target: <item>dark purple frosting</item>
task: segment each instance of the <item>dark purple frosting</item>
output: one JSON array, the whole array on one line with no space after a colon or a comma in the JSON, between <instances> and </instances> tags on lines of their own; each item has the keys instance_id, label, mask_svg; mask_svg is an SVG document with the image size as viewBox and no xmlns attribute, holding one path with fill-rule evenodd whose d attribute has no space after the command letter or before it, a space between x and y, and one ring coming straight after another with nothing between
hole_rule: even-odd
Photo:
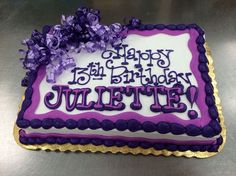
<instances>
[{"instance_id":1,"label":"dark purple frosting","mask_svg":"<svg viewBox=\"0 0 236 176\"><path fill-rule=\"evenodd\" d=\"M218 149L219 145L223 143L222 137L218 138L217 140L217 144L209 145L208 143L207 145L203 144L189 144L183 145L179 144L161 143L153 143L145 141L139 141L141 142L135 141L114 140L108 139L87 138L74 138L54 137L48 137L44 138L36 137L26 137L20 136L20 139L19 139L22 144L29 145L42 144L46 143L51 144L65 144L67 143L85 145L90 144L90 143L97 146L102 145L109 147L113 146L122 147L126 145L131 148L142 147L140 148L147 149L152 147L157 150L161 150L166 149L170 151L177 151L175 150L184 151L190 150L193 151L201 151L216 152Z\"/></svg>"},{"instance_id":2,"label":"dark purple frosting","mask_svg":"<svg viewBox=\"0 0 236 176\"><path fill-rule=\"evenodd\" d=\"M162 134L166 134L166 133L170 132L170 127L169 123L165 122L161 122L157 124L156 127L158 132Z\"/></svg>"},{"instance_id":3,"label":"dark purple frosting","mask_svg":"<svg viewBox=\"0 0 236 176\"><path fill-rule=\"evenodd\" d=\"M201 129L198 127L194 125L188 125L186 128L186 134L190 136L197 136L201 134Z\"/></svg>"},{"instance_id":4,"label":"dark purple frosting","mask_svg":"<svg viewBox=\"0 0 236 176\"><path fill-rule=\"evenodd\" d=\"M33 119L31 122L31 127L35 129L40 128L42 125L42 121L38 119Z\"/></svg>"},{"instance_id":5,"label":"dark purple frosting","mask_svg":"<svg viewBox=\"0 0 236 176\"><path fill-rule=\"evenodd\" d=\"M75 129L77 126L77 122L76 121L72 119L68 119L67 121L66 119L66 127L69 129Z\"/></svg>"},{"instance_id":6,"label":"dark purple frosting","mask_svg":"<svg viewBox=\"0 0 236 176\"><path fill-rule=\"evenodd\" d=\"M152 132L156 131L156 127L154 123L150 122L146 121L148 122L145 122L142 124L143 128L144 131L147 132Z\"/></svg>"},{"instance_id":7,"label":"dark purple frosting","mask_svg":"<svg viewBox=\"0 0 236 176\"><path fill-rule=\"evenodd\" d=\"M47 119L43 119L42 122L42 128L47 129L51 128L51 126L52 128L54 124L53 123L53 119L45 118Z\"/></svg>"},{"instance_id":8,"label":"dark purple frosting","mask_svg":"<svg viewBox=\"0 0 236 176\"><path fill-rule=\"evenodd\" d=\"M178 135L183 134L184 134L186 129L185 130L185 126L184 128L183 126L178 124L172 123L170 126L172 134Z\"/></svg>"},{"instance_id":9,"label":"dark purple frosting","mask_svg":"<svg viewBox=\"0 0 236 176\"><path fill-rule=\"evenodd\" d=\"M89 124L87 119L81 119L79 120L78 121L77 125L78 129L79 129L83 130L88 128Z\"/></svg>"},{"instance_id":10,"label":"dark purple frosting","mask_svg":"<svg viewBox=\"0 0 236 176\"><path fill-rule=\"evenodd\" d=\"M89 119L89 125L90 129L96 130L95 129L101 128L101 124L97 119L93 118L91 119Z\"/></svg>"},{"instance_id":11,"label":"dark purple frosting","mask_svg":"<svg viewBox=\"0 0 236 176\"><path fill-rule=\"evenodd\" d=\"M54 127L58 129L65 127L66 124L65 121L61 120L63 119L57 118L55 119L54 120Z\"/></svg>"},{"instance_id":12,"label":"dark purple frosting","mask_svg":"<svg viewBox=\"0 0 236 176\"><path fill-rule=\"evenodd\" d=\"M132 132L134 132L140 130L142 127L139 121L138 121L134 119L130 119L129 121L128 119L128 129Z\"/></svg>"},{"instance_id":13,"label":"dark purple frosting","mask_svg":"<svg viewBox=\"0 0 236 176\"><path fill-rule=\"evenodd\" d=\"M106 131L108 131L114 129L114 123L112 121L108 120L103 120L101 123L102 129Z\"/></svg>"}]
</instances>

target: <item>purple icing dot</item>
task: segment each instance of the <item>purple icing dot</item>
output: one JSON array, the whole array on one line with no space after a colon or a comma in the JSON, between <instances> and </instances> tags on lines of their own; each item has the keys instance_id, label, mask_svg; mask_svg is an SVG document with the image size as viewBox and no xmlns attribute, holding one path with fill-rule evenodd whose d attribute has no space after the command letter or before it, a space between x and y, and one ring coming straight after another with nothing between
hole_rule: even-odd
<instances>
[{"instance_id":1,"label":"purple icing dot","mask_svg":"<svg viewBox=\"0 0 236 176\"><path fill-rule=\"evenodd\" d=\"M197 47L199 52L201 53L205 53L206 51L203 45L198 45L198 47Z\"/></svg>"},{"instance_id":2,"label":"purple icing dot","mask_svg":"<svg viewBox=\"0 0 236 176\"><path fill-rule=\"evenodd\" d=\"M200 35L197 39L196 42L199 44L204 44L205 42L205 41L204 37Z\"/></svg>"},{"instance_id":3,"label":"purple icing dot","mask_svg":"<svg viewBox=\"0 0 236 176\"><path fill-rule=\"evenodd\" d=\"M201 149L201 151L207 151L210 147L211 149L211 145L203 145Z\"/></svg>"},{"instance_id":4,"label":"purple icing dot","mask_svg":"<svg viewBox=\"0 0 236 176\"><path fill-rule=\"evenodd\" d=\"M146 26L142 24L138 26L138 29L142 31L145 30L146 30Z\"/></svg>"},{"instance_id":5,"label":"purple icing dot","mask_svg":"<svg viewBox=\"0 0 236 176\"><path fill-rule=\"evenodd\" d=\"M198 117L198 113L194 110L189 110L188 113L188 117L191 119L196 119Z\"/></svg>"},{"instance_id":6,"label":"purple icing dot","mask_svg":"<svg viewBox=\"0 0 236 176\"><path fill-rule=\"evenodd\" d=\"M191 124L191 125L186 126L186 131L187 135L192 136L197 136L201 134L201 129L200 128L196 126Z\"/></svg>"},{"instance_id":7,"label":"purple icing dot","mask_svg":"<svg viewBox=\"0 0 236 176\"><path fill-rule=\"evenodd\" d=\"M205 137L210 138L216 135L215 134L215 133L213 128L207 125L208 126L203 127L202 131L202 135Z\"/></svg>"},{"instance_id":8,"label":"purple icing dot","mask_svg":"<svg viewBox=\"0 0 236 176\"><path fill-rule=\"evenodd\" d=\"M199 58L199 62L204 63L208 63L208 60L205 54L204 53L200 53Z\"/></svg>"},{"instance_id":9,"label":"purple icing dot","mask_svg":"<svg viewBox=\"0 0 236 176\"><path fill-rule=\"evenodd\" d=\"M53 123L55 128L59 129L65 127L65 122L61 119L57 118L53 120L54 122Z\"/></svg>"},{"instance_id":10,"label":"purple icing dot","mask_svg":"<svg viewBox=\"0 0 236 176\"><path fill-rule=\"evenodd\" d=\"M46 140L47 143L51 144L55 144L56 142L56 138L54 137L47 137Z\"/></svg>"},{"instance_id":11,"label":"purple icing dot","mask_svg":"<svg viewBox=\"0 0 236 176\"><path fill-rule=\"evenodd\" d=\"M208 72L209 70L206 64L204 63L200 63L198 67L199 71L202 72Z\"/></svg>"},{"instance_id":12,"label":"purple icing dot","mask_svg":"<svg viewBox=\"0 0 236 176\"><path fill-rule=\"evenodd\" d=\"M196 29L200 35L204 35L204 31L198 26L197 25Z\"/></svg>"},{"instance_id":13,"label":"purple icing dot","mask_svg":"<svg viewBox=\"0 0 236 176\"><path fill-rule=\"evenodd\" d=\"M214 105L215 101L213 98L215 97L211 96L206 96L206 97L205 101L208 106L210 106Z\"/></svg>"},{"instance_id":14,"label":"purple icing dot","mask_svg":"<svg viewBox=\"0 0 236 176\"><path fill-rule=\"evenodd\" d=\"M56 143L60 144L64 144L68 142L68 139L66 138L65 138L60 137L56 138Z\"/></svg>"},{"instance_id":15,"label":"purple icing dot","mask_svg":"<svg viewBox=\"0 0 236 176\"><path fill-rule=\"evenodd\" d=\"M152 147L152 144L149 142L144 142L146 141L140 143L140 147L141 147L145 149Z\"/></svg>"},{"instance_id":16,"label":"purple icing dot","mask_svg":"<svg viewBox=\"0 0 236 176\"><path fill-rule=\"evenodd\" d=\"M217 152L218 151L218 147L220 146L216 145L213 145L206 151L211 152Z\"/></svg>"},{"instance_id":17,"label":"purple icing dot","mask_svg":"<svg viewBox=\"0 0 236 176\"><path fill-rule=\"evenodd\" d=\"M203 144L200 150L201 152L206 151L206 146L204 145Z\"/></svg>"},{"instance_id":18,"label":"purple icing dot","mask_svg":"<svg viewBox=\"0 0 236 176\"><path fill-rule=\"evenodd\" d=\"M162 134L166 134L166 133L170 132L170 125L166 122L159 122L156 126L158 132Z\"/></svg>"},{"instance_id":19,"label":"purple icing dot","mask_svg":"<svg viewBox=\"0 0 236 176\"><path fill-rule=\"evenodd\" d=\"M91 139L87 138L81 138L80 141L81 146L82 145L86 145L90 143L91 143Z\"/></svg>"},{"instance_id":20,"label":"purple icing dot","mask_svg":"<svg viewBox=\"0 0 236 176\"><path fill-rule=\"evenodd\" d=\"M215 132L216 135L220 134L220 133L222 129L218 121L214 120L212 120L209 124L209 126L213 128Z\"/></svg>"},{"instance_id":21,"label":"purple icing dot","mask_svg":"<svg viewBox=\"0 0 236 176\"><path fill-rule=\"evenodd\" d=\"M66 119L66 127L69 129L75 129L77 126L77 122L76 121L72 119L68 119L67 121Z\"/></svg>"},{"instance_id":22,"label":"purple icing dot","mask_svg":"<svg viewBox=\"0 0 236 176\"><path fill-rule=\"evenodd\" d=\"M176 25L172 24L170 24L165 27L170 30L175 30L176 29Z\"/></svg>"},{"instance_id":23,"label":"purple icing dot","mask_svg":"<svg viewBox=\"0 0 236 176\"><path fill-rule=\"evenodd\" d=\"M221 135L218 139L217 137L217 145L221 145L223 143L223 139Z\"/></svg>"},{"instance_id":24,"label":"purple icing dot","mask_svg":"<svg viewBox=\"0 0 236 176\"><path fill-rule=\"evenodd\" d=\"M41 127L42 125L42 121L38 119L33 119L33 121L32 119L30 123L32 128L36 129Z\"/></svg>"},{"instance_id":25,"label":"purple icing dot","mask_svg":"<svg viewBox=\"0 0 236 176\"><path fill-rule=\"evenodd\" d=\"M208 83L209 81L210 83L211 79L209 75L207 74L209 73L202 73L201 75L203 80Z\"/></svg>"},{"instance_id":26,"label":"purple icing dot","mask_svg":"<svg viewBox=\"0 0 236 176\"><path fill-rule=\"evenodd\" d=\"M156 24L154 27L157 29L161 30L165 29L165 25L163 24Z\"/></svg>"},{"instance_id":27,"label":"purple icing dot","mask_svg":"<svg viewBox=\"0 0 236 176\"><path fill-rule=\"evenodd\" d=\"M179 151L185 151L189 150L189 145L179 145L178 148Z\"/></svg>"},{"instance_id":28,"label":"purple icing dot","mask_svg":"<svg viewBox=\"0 0 236 176\"><path fill-rule=\"evenodd\" d=\"M21 143L26 145L27 143L28 145L28 139L25 137L21 137L19 138L20 142Z\"/></svg>"},{"instance_id":29,"label":"purple icing dot","mask_svg":"<svg viewBox=\"0 0 236 176\"><path fill-rule=\"evenodd\" d=\"M91 143L97 146L102 145L103 141L100 139L93 139L92 138Z\"/></svg>"},{"instance_id":30,"label":"purple icing dot","mask_svg":"<svg viewBox=\"0 0 236 176\"><path fill-rule=\"evenodd\" d=\"M205 86L205 91L207 95L212 95L213 93L213 87L211 83L207 83Z\"/></svg>"},{"instance_id":31,"label":"purple icing dot","mask_svg":"<svg viewBox=\"0 0 236 176\"><path fill-rule=\"evenodd\" d=\"M135 148L139 146L139 142L135 141L129 141L127 145L129 146L127 147L134 148Z\"/></svg>"},{"instance_id":32,"label":"purple icing dot","mask_svg":"<svg viewBox=\"0 0 236 176\"><path fill-rule=\"evenodd\" d=\"M114 123L112 121L108 120L103 120L101 124L102 125L102 129L106 131L108 131L114 129Z\"/></svg>"},{"instance_id":33,"label":"purple icing dot","mask_svg":"<svg viewBox=\"0 0 236 176\"><path fill-rule=\"evenodd\" d=\"M144 122L142 125L144 131L147 132L154 132L156 129L156 127L154 123L150 122L146 121L148 122Z\"/></svg>"},{"instance_id":34,"label":"purple icing dot","mask_svg":"<svg viewBox=\"0 0 236 176\"><path fill-rule=\"evenodd\" d=\"M25 92L25 97L27 97L27 99L31 99L33 91L33 88L32 87L28 87Z\"/></svg>"},{"instance_id":35,"label":"purple icing dot","mask_svg":"<svg viewBox=\"0 0 236 176\"><path fill-rule=\"evenodd\" d=\"M130 119L129 121L128 119L128 129L132 132L133 132L137 131L141 129L141 125L139 121L138 123L138 121L134 119Z\"/></svg>"},{"instance_id":36,"label":"purple icing dot","mask_svg":"<svg viewBox=\"0 0 236 176\"><path fill-rule=\"evenodd\" d=\"M180 125L181 124L172 123L170 126L172 134L179 135L185 133L185 129L184 126Z\"/></svg>"},{"instance_id":37,"label":"purple icing dot","mask_svg":"<svg viewBox=\"0 0 236 176\"><path fill-rule=\"evenodd\" d=\"M161 150L165 148L165 144L154 144L153 147L157 150Z\"/></svg>"},{"instance_id":38,"label":"purple icing dot","mask_svg":"<svg viewBox=\"0 0 236 176\"><path fill-rule=\"evenodd\" d=\"M166 147L167 150L172 151L176 151L177 149L177 145L173 144L167 144Z\"/></svg>"},{"instance_id":39,"label":"purple icing dot","mask_svg":"<svg viewBox=\"0 0 236 176\"><path fill-rule=\"evenodd\" d=\"M17 126L19 126L21 128L26 128L30 126L30 124L29 120L21 119L23 120L17 120L16 124L17 122Z\"/></svg>"},{"instance_id":40,"label":"purple icing dot","mask_svg":"<svg viewBox=\"0 0 236 176\"><path fill-rule=\"evenodd\" d=\"M101 126L100 122L96 119L92 118L93 119L89 119L89 128L94 130L100 128Z\"/></svg>"},{"instance_id":41,"label":"purple icing dot","mask_svg":"<svg viewBox=\"0 0 236 176\"><path fill-rule=\"evenodd\" d=\"M192 145L191 147L191 151L200 151L202 147L201 145Z\"/></svg>"},{"instance_id":42,"label":"purple icing dot","mask_svg":"<svg viewBox=\"0 0 236 176\"><path fill-rule=\"evenodd\" d=\"M48 129L52 127L53 125L53 119L45 118L47 119L43 119L42 122L42 126L44 129Z\"/></svg>"},{"instance_id":43,"label":"purple icing dot","mask_svg":"<svg viewBox=\"0 0 236 176\"><path fill-rule=\"evenodd\" d=\"M25 110L21 110L18 114L18 119L23 119L24 111Z\"/></svg>"},{"instance_id":44,"label":"purple icing dot","mask_svg":"<svg viewBox=\"0 0 236 176\"><path fill-rule=\"evenodd\" d=\"M31 104L32 101L28 99L25 99L23 102L22 106L22 110L23 108L24 110L28 108Z\"/></svg>"},{"instance_id":45,"label":"purple icing dot","mask_svg":"<svg viewBox=\"0 0 236 176\"><path fill-rule=\"evenodd\" d=\"M189 24L188 27L191 28L196 28L197 26L195 23L193 24Z\"/></svg>"},{"instance_id":46,"label":"purple icing dot","mask_svg":"<svg viewBox=\"0 0 236 176\"><path fill-rule=\"evenodd\" d=\"M114 141L112 140L104 140L104 145L108 147L113 146L114 146Z\"/></svg>"},{"instance_id":47,"label":"purple icing dot","mask_svg":"<svg viewBox=\"0 0 236 176\"><path fill-rule=\"evenodd\" d=\"M147 24L146 27L147 30L151 30L154 29L154 25L152 24Z\"/></svg>"},{"instance_id":48,"label":"purple icing dot","mask_svg":"<svg viewBox=\"0 0 236 176\"><path fill-rule=\"evenodd\" d=\"M211 106L209 109L209 113L212 119L217 119L218 117L218 112L216 107L215 106Z\"/></svg>"},{"instance_id":49,"label":"purple icing dot","mask_svg":"<svg viewBox=\"0 0 236 176\"><path fill-rule=\"evenodd\" d=\"M78 119L77 126L80 130L84 130L87 129L89 124L87 119L80 119L79 121Z\"/></svg>"},{"instance_id":50,"label":"purple icing dot","mask_svg":"<svg viewBox=\"0 0 236 176\"><path fill-rule=\"evenodd\" d=\"M178 24L177 27L178 30L182 30L186 29L186 25L184 24Z\"/></svg>"},{"instance_id":51,"label":"purple icing dot","mask_svg":"<svg viewBox=\"0 0 236 176\"><path fill-rule=\"evenodd\" d=\"M117 120L115 123L115 126L117 130L122 131L126 130L128 126L128 124L126 120L119 119L121 120Z\"/></svg>"},{"instance_id":52,"label":"purple icing dot","mask_svg":"<svg viewBox=\"0 0 236 176\"><path fill-rule=\"evenodd\" d=\"M70 143L73 144L79 144L80 143L80 139L78 138L70 138Z\"/></svg>"},{"instance_id":53,"label":"purple icing dot","mask_svg":"<svg viewBox=\"0 0 236 176\"><path fill-rule=\"evenodd\" d=\"M45 139L43 138L36 138L36 142L37 144L41 144L45 143Z\"/></svg>"},{"instance_id":54,"label":"purple icing dot","mask_svg":"<svg viewBox=\"0 0 236 176\"><path fill-rule=\"evenodd\" d=\"M29 81L28 81L27 77L26 77L22 79L21 84L22 87L27 87L29 85Z\"/></svg>"},{"instance_id":55,"label":"purple icing dot","mask_svg":"<svg viewBox=\"0 0 236 176\"><path fill-rule=\"evenodd\" d=\"M117 147L121 147L126 145L126 142L125 141L121 141L119 140L115 142L115 143Z\"/></svg>"}]
</instances>

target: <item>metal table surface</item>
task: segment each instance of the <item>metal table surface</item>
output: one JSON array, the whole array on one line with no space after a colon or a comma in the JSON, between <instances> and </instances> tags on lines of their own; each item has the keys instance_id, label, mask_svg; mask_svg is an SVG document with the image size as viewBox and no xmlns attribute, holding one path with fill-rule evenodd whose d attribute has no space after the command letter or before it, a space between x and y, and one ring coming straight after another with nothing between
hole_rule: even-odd
<instances>
[{"instance_id":1,"label":"metal table surface","mask_svg":"<svg viewBox=\"0 0 236 176\"><path fill-rule=\"evenodd\" d=\"M236 1L232 0L222 1L218 0L206 1L186 1L164 0L160 1L120 0L101 1L97 0L79 1L55 0L47 1L43 0L37 1L7 1L1 0L0 3L0 176L23 176L80 175L86 176L99 175L140 175L144 176L153 175L189 175L215 175L234 175L236 172L236 150L235 152L236 132L236 61L235 53L236 47ZM224 150L216 156L206 159L167 157L144 156L140 155L136 156L119 154L65 153L38 151L30 151L22 148L16 145L12 134L18 108L24 88L20 87L20 82L26 72L20 66L18 50L21 46L20 41L25 38L29 37L33 29L40 29L45 24L54 24L59 23L61 14L73 14L76 9L81 5L85 5L94 8L100 9L102 14L102 21L108 24L114 22L122 22L124 17L134 16L140 18L145 23L191 23L195 22L204 28L206 32L206 38L212 51L217 81L227 128L227 141Z\"/></svg>"}]
</instances>

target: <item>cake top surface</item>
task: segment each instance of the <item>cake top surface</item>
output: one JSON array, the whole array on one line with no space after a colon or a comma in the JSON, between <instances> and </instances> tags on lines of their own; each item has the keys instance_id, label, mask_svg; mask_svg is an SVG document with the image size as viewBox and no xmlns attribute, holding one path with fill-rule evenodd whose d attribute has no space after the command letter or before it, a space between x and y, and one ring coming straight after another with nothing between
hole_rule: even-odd
<instances>
[{"instance_id":1,"label":"cake top surface","mask_svg":"<svg viewBox=\"0 0 236 176\"><path fill-rule=\"evenodd\" d=\"M48 83L46 79L46 69L42 67L39 71L36 82L32 85L36 93L33 94L33 99L35 100L25 114L26 118L31 119L36 117L40 119L49 118L56 115L65 120L69 118L77 120L80 118L79 113L83 117L94 115L98 118L99 114L110 116L109 119L114 121L121 118L128 119L136 118L142 122L148 120L153 122L157 122L165 120L171 122L187 124L203 125L208 123L210 119L207 112L207 106L204 101L204 98L199 98L205 96L204 89L204 83L198 70L198 53L196 41L199 33L194 29L178 30L172 31L168 29L162 30L155 29L151 30L130 30L126 38L121 45L114 48L110 47L103 51L99 51L89 54L85 52L78 53L69 53L76 61L76 67L67 70L57 78L57 82L53 84ZM78 88L82 90L87 91L86 95L87 103L91 102L95 103L99 98L103 97L102 104L110 104L99 108L98 106L92 107L85 104L80 108L76 107L80 100L73 106L69 107L72 102L77 100L72 98ZM56 99L58 89L62 89L71 91L67 97L57 97L62 99L61 104L53 103ZM119 102L111 95L111 90L123 97ZM98 90L108 89L104 95L98 95ZM154 96L154 86L159 87L160 90L156 90L159 96ZM54 99L46 98L53 92L52 87L54 87ZM159 108L152 100L159 99ZM131 93L138 90L139 94ZM71 115L66 117L65 113ZM138 102L134 100L138 98ZM103 116L103 119L108 118ZM175 94L173 97L171 93ZM126 113L127 117L123 115Z\"/></svg>"}]
</instances>

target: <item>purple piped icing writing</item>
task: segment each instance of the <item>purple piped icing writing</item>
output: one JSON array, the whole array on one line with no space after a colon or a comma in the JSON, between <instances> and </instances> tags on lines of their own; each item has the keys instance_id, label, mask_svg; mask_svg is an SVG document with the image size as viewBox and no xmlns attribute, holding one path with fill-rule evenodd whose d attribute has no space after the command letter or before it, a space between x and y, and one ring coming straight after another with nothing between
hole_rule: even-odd
<instances>
[{"instance_id":1,"label":"purple piped icing writing","mask_svg":"<svg viewBox=\"0 0 236 176\"><path fill-rule=\"evenodd\" d=\"M105 63L97 62L90 62L84 67L76 67L71 70L72 75L72 79L68 81L68 85L78 86L78 88L72 89L67 86L53 86L52 90L58 93L48 92L46 95L44 101L46 106L50 109L56 109L61 105L62 99L65 99L65 107L67 111L80 110L89 110L93 109L97 111L119 111L123 110L128 106L134 111L142 109L143 105L140 99L143 96L152 96L154 101L149 104L151 112L164 112L162 113L185 112L187 109L187 105L181 102L181 96L185 94L184 90L186 87L186 96L193 109L193 104L196 100L198 95L198 91L197 87L192 85L191 80L192 73L188 72L184 73L175 71L170 68L172 55L175 51L172 49L162 49L158 48L155 50L148 49L142 50L130 47L126 44L123 44L110 49L105 50L101 55L101 59L105 59ZM100 81L106 78L108 81L108 86L96 86L93 91L89 88L83 88L91 81ZM198 117L197 111L191 109L187 112L190 119L194 119ZM128 105L123 101L125 95L127 97L132 97L132 102ZM86 102L92 91L97 94L92 99L92 101ZM160 103L160 96L165 96L165 103ZM107 96L109 102L104 103L104 96ZM131 86L130 83L136 83L141 86ZM126 86L113 86L120 84L125 85ZM50 103L54 98L56 103ZM154 71L158 69L159 70L158 74Z\"/></svg>"},{"instance_id":2,"label":"purple piped icing writing","mask_svg":"<svg viewBox=\"0 0 236 176\"><path fill-rule=\"evenodd\" d=\"M138 87L127 86L126 89L126 94L127 96L131 96L133 93L133 101L130 105L131 108L135 110L138 110L142 108L142 105L140 99L140 93L142 93L143 94L145 90L146 89L142 86Z\"/></svg>"},{"instance_id":3,"label":"purple piped icing writing","mask_svg":"<svg viewBox=\"0 0 236 176\"><path fill-rule=\"evenodd\" d=\"M97 94L97 99L93 101L87 102L87 98L90 94L91 90L88 88L80 88L72 89L67 86L56 85L52 87L52 90L57 92L48 92L45 97L44 102L46 106L50 109L56 109L61 105L63 98L65 101L66 111L72 111L76 109L79 110L88 110L93 109L101 111L106 110L112 111L115 110L123 110L126 106L124 102L122 102L124 96L129 96L133 95L133 100L129 106L134 110L142 109L142 103L140 100L140 95L145 96L153 96L153 102L150 106L150 110L154 112L162 112L166 113L175 112L182 112L186 111L186 105L181 102L180 96L183 95L183 90L181 86L173 86L172 88L168 88L164 86L139 86L135 87L131 86L112 86L108 87L102 86L97 86L93 89ZM109 93L109 103L104 103L103 101L105 92ZM159 102L159 96L166 96L166 101L164 105ZM53 104L49 102L53 101L52 100L57 102ZM79 101L79 96L82 98Z\"/></svg>"},{"instance_id":4,"label":"purple piped icing writing","mask_svg":"<svg viewBox=\"0 0 236 176\"><path fill-rule=\"evenodd\" d=\"M161 49L157 48L156 50L147 49L143 51L130 47L126 44L115 47L114 50L105 50L101 55L101 59L105 60L105 65L103 65L99 62L91 62L84 67L76 67L71 70L72 74L72 80L68 81L68 85L85 85L92 81L97 81L104 80L104 78L108 78L110 80L110 84L114 84L116 85L121 83L126 84L134 83L138 83L144 86L149 85L170 85L176 83L185 83L191 85L190 77L193 76L191 72L184 73L175 71L170 68L171 64L171 57L175 51L172 49ZM155 71L157 68L161 72L157 75Z\"/></svg>"},{"instance_id":5,"label":"purple piped icing writing","mask_svg":"<svg viewBox=\"0 0 236 176\"><path fill-rule=\"evenodd\" d=\"M50 103L50 100L54 99L55 95L54 93L50 92L47 93L44 98L44 102L46 106L50 109L54 109L58 108L61 104L62 103L62 99L60 98L62 95L64 90L66 90L70 87L66 86L52 86L52 90L57 91L57 98L55 103L53 104Z\"/></svg>"},{"instance_id":6,"label":"purple piped icing writing","mask_svg":"<svg viewBox=\"0 0 236 176\"><path fill-rule=\"evenodd\" d=\"M186 91L186 96L191 105L191 109L193 106L194 102L196 102L198 95L198 88L195 86L192 85L188 87ZM196 119L198 117L198 113L194 110L189 110L188 113L188 117L191 119Z\"/></svg>"}]
</instances>

